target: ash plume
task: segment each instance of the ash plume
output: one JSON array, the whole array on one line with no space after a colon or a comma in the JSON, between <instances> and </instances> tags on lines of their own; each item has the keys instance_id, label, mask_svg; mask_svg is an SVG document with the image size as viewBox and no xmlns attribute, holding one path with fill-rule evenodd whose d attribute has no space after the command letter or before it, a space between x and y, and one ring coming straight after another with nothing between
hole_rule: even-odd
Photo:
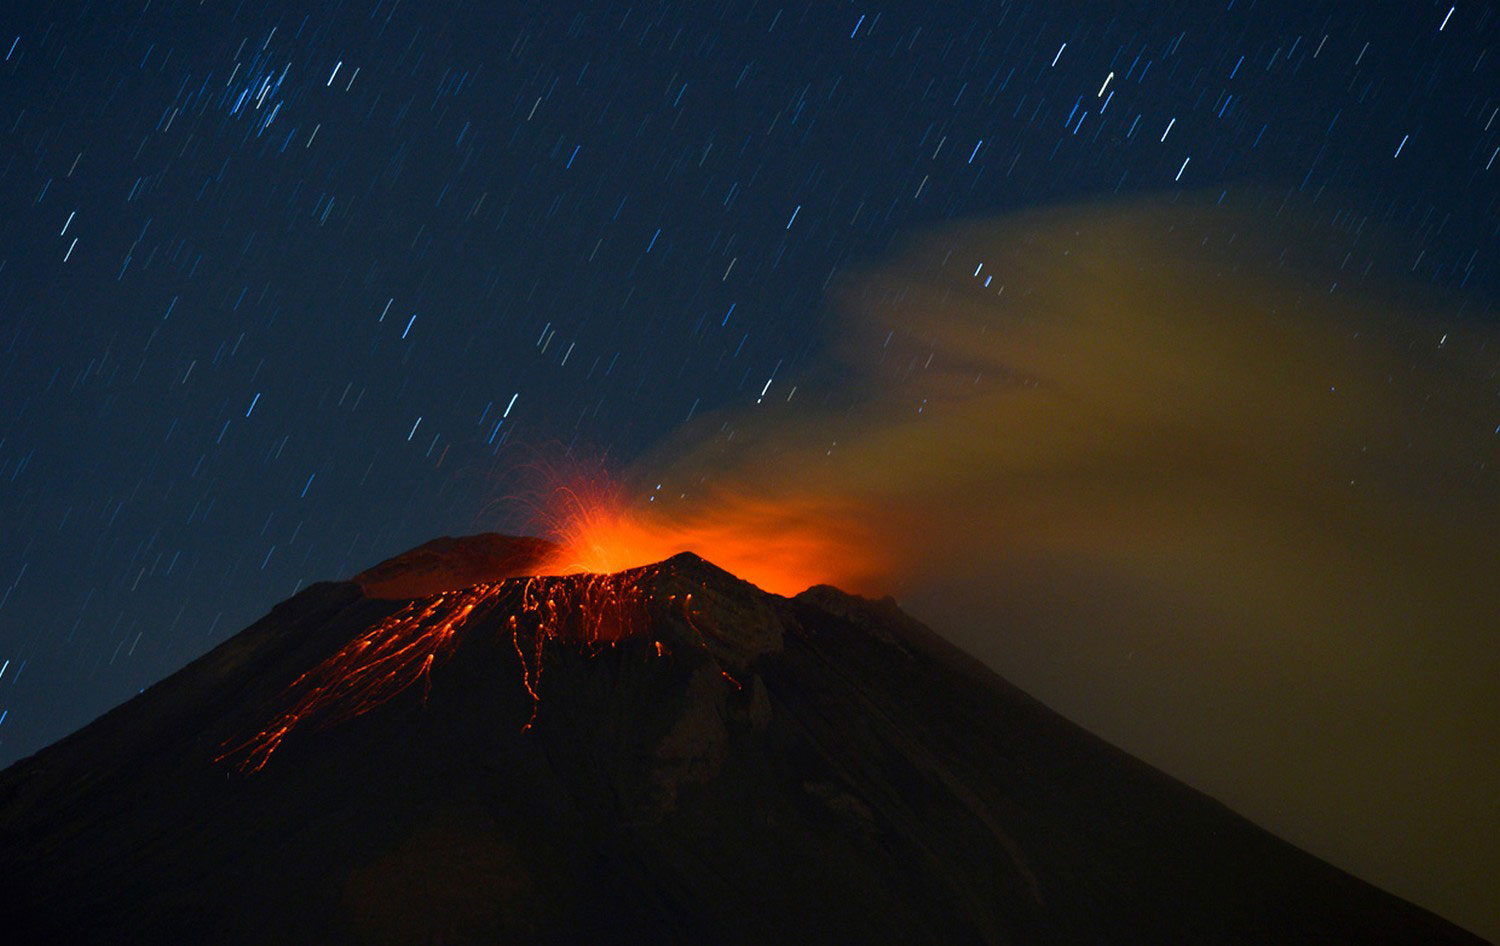
<instances>
[{"instance_id":1,"label":"ash plume","mask_svg":"<svg viewBox=\"0 0 1500 946\"><path fill-rule=\"evenodd\" d=\"M1487 738L1500 714L1500 593L1497 362L1496 330L1382 280L1383 249L1358 222L1316 225L1265 200L1235 208L1138 203L1059 209L949 227L916 238L888 264L843 278L833 309L831 356L799 378L775 380L754 407L701 418L626 474L623 503L573 537L604 551L601 564L638 564L687 547L783 595L820 581L869 594L888 594L1063 713L1356 873L1444 909L1500 882L1500 844L1493 799L1500 796L1500 748Z\"/></svg>"}]
</instances>

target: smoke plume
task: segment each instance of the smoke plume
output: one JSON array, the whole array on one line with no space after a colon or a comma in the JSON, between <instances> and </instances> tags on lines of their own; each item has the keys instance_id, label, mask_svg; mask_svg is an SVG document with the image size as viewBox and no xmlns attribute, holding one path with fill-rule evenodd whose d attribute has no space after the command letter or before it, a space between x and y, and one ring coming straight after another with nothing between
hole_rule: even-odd
<instances>
[{"instance_id":1,"label":"smoke plume","mask_svg":"<svg viewBox=\"0 0 1500 946\"><path fill-rule=\"evenodd\" d=\"M1379 283L1381 251L1354 220L1321 227L1266 208L1136 204L1060 209L923 234L886 265L844 278L834 304L828 360L797 378L774 379L754 408L702 418L628 472L620 504L572 524L571 563L596 569L638 564L687 548L780 594L823 581L868 594L894 594L905 607L1068 716L1338 865L1475 927L1500 928L1500 908L1479 906L1500 884L1500 486L1499 344L1494 329Z\"/></svg>"}]
</instances>

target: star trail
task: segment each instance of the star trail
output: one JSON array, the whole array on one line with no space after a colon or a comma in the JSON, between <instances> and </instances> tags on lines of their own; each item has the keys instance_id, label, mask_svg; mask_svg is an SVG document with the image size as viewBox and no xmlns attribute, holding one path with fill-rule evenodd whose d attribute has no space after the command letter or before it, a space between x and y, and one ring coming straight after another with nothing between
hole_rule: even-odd
<instances>
[{"instance_id":1,"label":"star trail","mask_svg":"<svg viewBox=\"0 0 1500 946\"><path fill-rule=\"evenodd\" d=\"M437 535L533 528L524 494L539 455L624 467L692 419L786 403L829 346L829 287L887 257L913 231L1056 204L1141 198L1215 205L1266 192L1351 239L1347 283L1372 276L1355 236L1380 230L1398 241L1402 278L1474 318L1494 311L1500 229L1500 11L1491 3L1222 0L1212 3L976 2L869 5L847 2L421 3L386 0L94 3L17 0L0 10L0 767L38 750L187 663L311 582L340 579Z\"/></svg>"}]
</instances>

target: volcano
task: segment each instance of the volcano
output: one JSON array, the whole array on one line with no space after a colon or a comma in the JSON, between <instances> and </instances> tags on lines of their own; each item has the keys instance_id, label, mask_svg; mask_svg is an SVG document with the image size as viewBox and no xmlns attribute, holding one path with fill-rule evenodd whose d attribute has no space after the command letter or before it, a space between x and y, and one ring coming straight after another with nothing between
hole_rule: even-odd
<instances>
[{"instance_id":1,"label":"volcano","mask_svg":"<svg viewBox=\"0 0 1500 946\"><path fill-rule=\"evenodd\" d=\"M344 582L314 584L208 654L61 742L0 773L0 927L7 942L440 943L539 942L1247 942L1477 943L1481 940L1270 835L1214 801L1090 735L1001 679L885 600L864 600L821 585L790 598L768 594L690 553L614 575L531 575L551 550L545 542L488 535L431 542Z\"/></svg>"}]
</instances>

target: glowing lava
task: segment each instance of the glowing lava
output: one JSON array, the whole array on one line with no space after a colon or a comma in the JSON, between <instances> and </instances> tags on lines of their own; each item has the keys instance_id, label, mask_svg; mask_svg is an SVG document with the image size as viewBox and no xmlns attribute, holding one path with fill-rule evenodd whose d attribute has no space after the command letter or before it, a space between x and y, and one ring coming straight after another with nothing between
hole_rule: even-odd
<instances>
[{"instance_id":1,"label":"glowing lava","mask_svg":"<svg viewBox=\"0 0 1500 946\"><path fill-rule=\"evenodd\" d=\"M647 579L656 576L656 568L611 574L584 573L548 578L528 579L524 585L520 610L507 619L512 641L523 668L523 684L532 698L532 713L522 731L534 723L540 698L537 688L544 665L545 647L554 642L580 647L591 654L643 633L649 628ZM658 657L665 653L659 641L655 647Z\"/></svg>"},{"instance_id":2,"label":"glowing lava","mask_svg":"<svg viewBox=\"0 0 1500 946\"><path fill-rule=\"evenodd\" d=\"M521 683L533 699L532 713L522 730L531 727L540 698L537 690L547 647L555 643L578 647L591 654L643 633L649 627L647 585L661 570L648 568L613 574L583 574L519 579L451 591L411 602L371 628L293 682L286 693L292 704L271 723L244 742L225 745L215 761L230 760L241 772L258 772L297 727L324 728L348 721L378 707L420 681L429 689L431 669L453 655L477 610L482 615L510 601L514 609L503 625L522 665ZM666 652L658 641L655 651L658 657Z\"/></svg>"},{"instance_id":3,"label":"glowing lava","mask_svg":"<svg viewBox=\"0 0 1500 946\"><path fill-rule=\"evenodd\" d=\"M293 729L312 720L319 727L346 722L386 702L420 680L427 682L434 663L449 656L457 645L458 633L477 607L497 597L504 585L477 585L471 588L412 602L365 632L291 684L287 693L297 695L291 706L268 726L243 743L225 747L216 760L234 759L240 771L259 771Z\"/></svg>"},{"instance_id":4,"label":"glowing lava","mask_svg":"<svg viewBox=\"0 0 1500 946\"><path fill-rule=\"evenodd\" d=\"M665 503L626 503L619 490L600 482L583 481L576 485L556 488L545 515L550 536L560 549L544 561L542 570L562 574L581 572L610 573L663 560L688 550L773 594L793 596L816 584L829 584L855 591L880 591L890 570L881 550L884 546L869 533L867 515L828 496L814 494L768 497L717 494L710 501L670 506Z\"/></svg>"}]
</instances>

